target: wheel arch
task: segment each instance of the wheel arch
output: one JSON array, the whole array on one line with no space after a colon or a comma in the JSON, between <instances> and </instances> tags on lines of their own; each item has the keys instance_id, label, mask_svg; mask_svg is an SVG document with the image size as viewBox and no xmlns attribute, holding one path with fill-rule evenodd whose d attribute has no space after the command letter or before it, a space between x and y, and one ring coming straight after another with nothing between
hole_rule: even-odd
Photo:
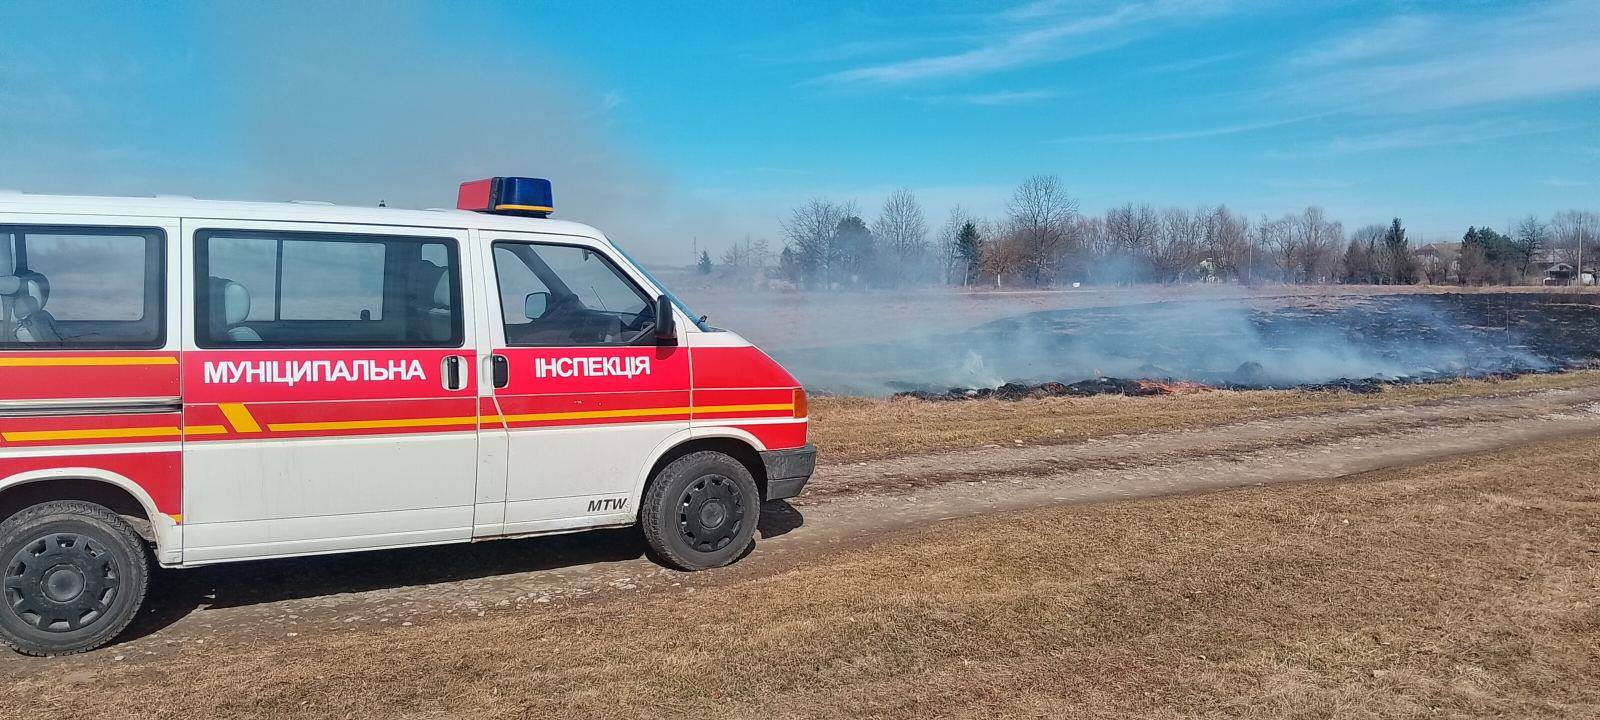
<instances>
[{"instance_id":1,"label":"wheel arch","mask_svg":"<svg viewBox=\"0 0 1600 720\"><path fill-rule=\"evenodd\" d=\"M641 504L650 483L667 465L679 458L694 452L705 451L714 451L726 454L740 462L751 473L761 497L765 497L767 490L766 470L759 453L765 448L753 435L733 428L720 428L708 431L701 429L676 434L663 443L646 466L636 485L635 497L640 499L636 505Z\"/></svg>"},{"instance_id":2,"label":"wheel arch","mask_svg":"<svg viewBox=\"0 0 1600 720\"><path fill-rule=\"evenodd\" d=\"M162 550L171 546L168 536L174 526L173 522L157 510L154 501L144 489L123 475L99 468L81 467L63 467L34 470L15 474L0 479L0 522L19 511L38 503L59 500L78 500L98 504L129 520L136 533L156 546L158 558L162 556Z\"/></svg>"}]
</instances>

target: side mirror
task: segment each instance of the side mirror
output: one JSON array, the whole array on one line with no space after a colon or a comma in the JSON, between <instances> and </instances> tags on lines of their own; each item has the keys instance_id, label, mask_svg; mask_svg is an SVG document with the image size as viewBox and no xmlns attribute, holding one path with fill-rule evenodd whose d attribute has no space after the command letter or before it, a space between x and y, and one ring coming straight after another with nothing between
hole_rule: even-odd
<instances>
[{"instance_id":1,"label":"side mirror","mask_svg":"<svg viewBox=\"0 0 1600 720\"><path fill-rule=\"evenodd\" d=\"M658 344L667 345L677 344L677 333L672 303L669 297L663 294L657 298L655 305L655 333Z\"/></svg>"},{"instance_id":2,"label":"side mirror","mask_svg":"<svg viewBox=\"0 0 1600 720\"><path fill-rule=\"evenodd\" d=\"M529 294L525 298L524 315L528 320L538 320L542 318L549 308L550 293L541 291Z\"/></svg>"}]
</instances>

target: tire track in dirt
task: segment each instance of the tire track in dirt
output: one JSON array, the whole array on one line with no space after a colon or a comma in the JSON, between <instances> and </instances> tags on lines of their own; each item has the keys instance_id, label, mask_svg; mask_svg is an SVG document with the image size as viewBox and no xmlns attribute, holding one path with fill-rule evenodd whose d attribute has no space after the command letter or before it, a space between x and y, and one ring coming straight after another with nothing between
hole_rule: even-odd
<instances>
[{"instance_id":1,"label":"tire track in dirt","mask_svg":"<svg viewBox=\"0 0 1600 720\"><path fill-rule=\"evenodd\" d=\"M85 657L49 661L0 656L0 671L17 678L41 673L90 672L102 662L158 663L190 644L292 642L300 635L451 621L452 617L508 612L538 612L538 607L576 600L625 600L629 592L695 592L699 587L775 572L819 550L848 546L891 531L970 515L1066 503L1085 503L1332 478L1569 435L1600 434L1600 387L1246 422L1214 428L1118 436L1067 444L997 446L819 468L812 491L790 503L771 503L763 510L762 539L752 556L724 571L694 574L669 572L641 557L641 546L631 531L604 531L558 537L272 561L163 572L155 579L153 610L137 622L132 638Z\"/></svg>"}]
</instances>

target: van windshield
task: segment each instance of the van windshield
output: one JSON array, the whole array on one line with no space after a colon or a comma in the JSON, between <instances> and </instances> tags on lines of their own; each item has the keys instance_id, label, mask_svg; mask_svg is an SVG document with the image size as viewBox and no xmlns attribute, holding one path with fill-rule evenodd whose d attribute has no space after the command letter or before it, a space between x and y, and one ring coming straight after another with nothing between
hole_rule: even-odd
<instances>
[{"instance_id":1,"label":"van windshield","mask_svg":"<svg viewBox=\"0 0 1600 720\"><path fill-rule=\"evenodd\" d=\"M678 309L688 316L698 329L705 332L714 332L719 330L705 321L703 316L694 312L684 301L673 293L670 289L624 249L613 241L612 244L625 259L663 293L667 296Z\"/></svg>"}]
</instances>

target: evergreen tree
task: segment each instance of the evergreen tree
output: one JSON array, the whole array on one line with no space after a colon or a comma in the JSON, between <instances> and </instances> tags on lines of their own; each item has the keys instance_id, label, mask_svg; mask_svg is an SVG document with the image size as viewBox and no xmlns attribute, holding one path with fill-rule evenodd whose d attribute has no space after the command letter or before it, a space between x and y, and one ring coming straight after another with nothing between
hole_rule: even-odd
<instances>
[{"instance_id":1,"label":"evergreen tree","mask_svg":"<svg viewBox=\"0 0 1600 720\"><path fill-rule=\"evenodd\" d=\"M1513 283L1519 281L1525 262L1522 251L1511 238L1488 227L1480 228L1471 227L1464 236L1460 260L1462 281L1470 283Z\"/></svg>"},{"instance_id":2,"label":"evergreen tree","mask_svg":"<svg viewBox=\"0 0 1600 720\"><path fill-rule=\"evenodd\" d=\"M1369 244L1358 237L1352 239L1347 247L1342 263L1343 271L1342 279L1347 284L1366 284L1374 281L1374 273L1372 248Z\"/></svg>"},{"instance_id":3,"label":"evergreen tree","mask_svg":"<svg viewBox=\"0 0 1600 720\"><path fill-rule=\"evenodd\" d=\"M1417 262L1409 246L1405 231L1399 218L1394 218L1383 238L1386 271L1393 283L1407 285L1414 284L1417 279Z\"/></svg>"},{"instance_id":4,"label":"evergreen tree","mask_svg":"<svg viewBox=\"0 0 1600 720\"><path fill-rule=\"evenodd\" d=\"M697 267L700 274L705 275L712 273L713 263L708 251L702 250L698 260Z\"/></svg>"},{"instance_id":5,"label":"evergreen tree","mask_svg":"<svg viewBox=\"0 0 1600 720\"><path fill-rule=\"evenodd\" d=\"M805 280L803 270L794 250L786 245L779 254L778 273L781 278L796 285L803 284Z\"/></svg>"},{"instance_id":6,"label":"evergreen tree","mask_svg":"<svg viewBox=\"0 0 1600 720\"><path fill-rule=\"evenodd\" d=\"M850 215L841 219L835 227L833 241L840 267L838 277L862 285L871 284L877 277L877 256L876 237L859 216Z\"/></svg>"},{"instance_id":7,"label":"evergreen tree","mask_svg":"<svg viewBox=\"0 0 1600 720\"><path fill-rule=\"evenodd\" d=\"M962 226L956 238L956 254L964 269L963 285L968 285L976 280L981 259L984 240L974 224L966 221Z\"/></svg>"}]
</instances>

